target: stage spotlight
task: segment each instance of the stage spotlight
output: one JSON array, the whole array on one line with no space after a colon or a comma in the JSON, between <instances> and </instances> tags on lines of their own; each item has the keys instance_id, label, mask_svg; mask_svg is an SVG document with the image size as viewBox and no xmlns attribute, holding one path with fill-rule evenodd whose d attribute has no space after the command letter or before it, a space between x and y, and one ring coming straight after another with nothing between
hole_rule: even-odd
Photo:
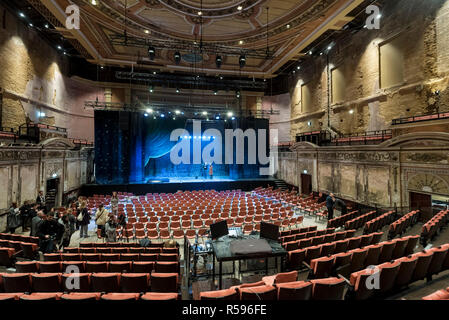
<instances>
[{"instance_id":1,"label":"stage spotlight","mask_svg":"<svg viewBox=\"0 0 449 320\"><path fill-rule=\"evenodd\" d=\"M177 111L176 109L175 114L179 115L181 113L178 109Z\"/></svg>"},{"instance_id":2,"label":"stage spotlight","mask_svg":"<svg viewBox=\"0 0 449 320\"><path fill-rule=\"evenodd\" d=\"M246 65L246 59L245 55L241 55L239 59L239 63L241 69L242 68Z\"/></svg>"},{"instance_id":3,"label":"stage spotlight","mask_svg":"<svg viewBox=\"0 0 449 320\"><path fill-rule=\"evenodd\" d=\"M176 93L180 93L180 89L178 87L176 90Z\"/></svg>"},{"instance_id":4,"label":"stage spotlight","mask_svg":"<svg viewBox=\"0 0 449 320\"><path fill-rule=\"evenodd\" d=\"M213 95L215 95L219 94L218 93L215 89L213 93L215 94Z\"/></svg>"},{"instance_id":5,"label":"stage spotlight","mask_svg":"<svg viewBox=\"0 0 449 320\"><path fill-rule=\"evenodd\" d=\"M202 113L203 115L207 115L207 111L203 111Z\"/></svg>"},{"instance_id":6,"label":"stage spotlight","mask_svg":"<svg viewBox=\"0 0 449 320\"><path fill-rule=\"evenodd\" d=\"M165 114L161 114L160 117L163 118L165 117Z\"/></svg>"},{"instance_id":7,"label":"stage spotlight","mask_svg":"<svg viewBox=\"0 0 449 320\"><path fill-rule=\"evenodd\" d=\"M21 12L19 14L20 17L24 18L25 16L25 14Z\"/></svg>"},{"instance_id":8,"label":"stage spotlight","mask_svg":"<svg viewBox=\"0 0 449 320\"><path fill-rule=\"evenodd\" d=\"M229 112L227 113L228 117L233 117L233 113L231 112Z\"/></svg>"},{"instance_id":9,"label":"stage spotlight","mask_svg":"<svg viewBox=\"0 0 449 320\"><path fill-rule=\"evenodd\" d=\"M214 118L217 120L221 119L220 118L220 116L218 115Z\"/></svg>"},{"instance_id":10,"label":"stage spotlight","mask_svg":"<svg viewBox=\"0 0 449 320\"><path fill-rule=\"evenodd\" d=\"M150 60L154 60L155 56L155 48L151 46L148 49L148 53Z\"/></svg>"},{"instance_id":11,"label":"stage spotlight","mask_svg":"<svg viewBox=\"0 0 449 320\"><path fill-rule=\"evenodd\" d=\"M236 93L236 97L239 98L240 98L240 91L237 91Z\"/></svg>"},{"instance_id":12,"label":"stage spotlight","mask_svg":"<svg viewBox=\"0 0 449 320\"><path fill-rule=\"evenodd\" d=\"M146 111L147 113L151 113L154 111L150 108L147 108Z\"/></svg>"},{"instance_id":13,"label":"stage spotlight","mask_svg":"<svg viewBox=\"0 0 449 320\"><path fill-rule=\"evenodd\" d=\"M216 66L218 69L221 68L222 62L222 57L219 55L217 55L216 60Z\"/></svg>"},{"instance_id":14,"label":"stage spotlight","mask_svg":"<svg viewBox=\"0 0 449 320\"><path fill-rule=\"evenodd\" d=\"M144 113L144 116L147 117L148 117L148 113Z\"/></svg>"},{"instance_id":15,"label":"stage spotlight","mask_svg":"<svg viewBox=\"0 0 449 320\"><path fill-rule=\"evenodd\" d=\"M149 92L152 93L153 93L154 89L153 86L150 86L149 88Z\"/></svg>"},{"instance_id":16,"label":"stage spotlight","mask_svg":"<svg viewBox=\"0 0 449 320\"><path fill-rule=\"evenodd\" d=\"M181 61L181 56L180 52L176 51L178 52L175 52L174 57L175 63L178 65Z\"/></svg>"},{"instance_id":17,"label":"stage spotlight","mask_svg":"<svg viewBox=\"0 0 449 320\"><path fill-rule=\"evenodd\" d=\"M235 120L236 118L234 116L230 119Z\"/></svg>"}]
</instances>

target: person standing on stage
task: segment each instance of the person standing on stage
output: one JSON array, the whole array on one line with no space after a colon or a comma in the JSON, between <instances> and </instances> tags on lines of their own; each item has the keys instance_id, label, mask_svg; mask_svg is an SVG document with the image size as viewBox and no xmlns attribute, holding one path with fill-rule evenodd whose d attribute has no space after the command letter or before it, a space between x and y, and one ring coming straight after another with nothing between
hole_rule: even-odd
<instances>
[{"instance_id":1,"label":"person standing on stage","mask_svg":"<svg viewBox=\"0 0 449 320\"><path fill-rule=\"evenodd\" d=\"M115 215L117 215L119 199L116 191L113 191L111 199L111 205L112 213Z\"/></svg>"},{"instance_id":2,"label":"person standing on stage","mask_svg":"<svg viewBox=\"0 0 449 320\"><path fill-rule=\"evenodd\" d=\"M212 162L209 167L209 173L210 179L213 179L213 167Z\"/></svg>"}]
</instances>

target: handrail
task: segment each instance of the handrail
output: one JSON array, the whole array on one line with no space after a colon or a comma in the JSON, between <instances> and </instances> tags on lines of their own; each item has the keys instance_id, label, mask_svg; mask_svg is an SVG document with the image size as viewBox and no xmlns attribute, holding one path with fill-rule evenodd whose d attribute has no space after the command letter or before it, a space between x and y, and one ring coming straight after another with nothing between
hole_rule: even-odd
<instances>
[{"instance_id":1,"label":"handrail","mask_svg":"<svg viewBox=\"0 0 449 320\"><path fill-rule=\"evenodd\" d=\"M411 123L418 122L435 120L440 119L448 119L449 117L449 111L447 112L442 112L433 114L423 115L413 116L395 119L392 120L392 125L397 125L407 123Z\"/></svg>"}]
</instances>

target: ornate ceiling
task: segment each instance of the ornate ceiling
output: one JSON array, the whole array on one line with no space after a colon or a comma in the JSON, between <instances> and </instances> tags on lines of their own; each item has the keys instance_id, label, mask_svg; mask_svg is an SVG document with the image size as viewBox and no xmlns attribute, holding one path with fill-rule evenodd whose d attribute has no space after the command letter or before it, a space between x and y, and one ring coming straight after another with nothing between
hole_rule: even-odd
<instances>
[{"instance_id":1,"label":"ornate ceiling","mask_svg":"<svg viewBox=\"0 0 449 320\"><path fill-rule=\"evenodd\" d=\"M298 59L301 51L327 30L340 28L353 18L346 15L364 1L360 0L201 0L171 0L96 0L96 6L89 0L73 0L80 8L81 23L80 30L68 30L64 28L66 17L65 8L72 3L67 0L28 0L33 6L40 5L42 14L50 21L56 19L60 22L56 27L66 38L74 40L80 44L82 53L90 62L108 65L127 66L139 63L149 68L163 71L200 72L208 74L241 75L255 76L259 78L271 76L288 61ZM267 45L267 12L268 20L269 49L273 54L272 59L247 56L245 68L240 69L238 54L231 55L207 50L202 54L202 60L193 66L185 55L198 46L201 37L205 46L229 47L236 51L245 50L265 52ZM155 59L149 60L147 49L152 40L169 44L163 48L157 47ZM185 50L179 50L183 58L178 65L173 59L175 50L170 47L169 43L185 43ZM215 59L217 54L223 56L223 64L219 70L216 66ZM124 29L130 41L126 45L113 39L124 39ZM132 39L139 39L138 44Z\"/></svg>"}]
</instances>

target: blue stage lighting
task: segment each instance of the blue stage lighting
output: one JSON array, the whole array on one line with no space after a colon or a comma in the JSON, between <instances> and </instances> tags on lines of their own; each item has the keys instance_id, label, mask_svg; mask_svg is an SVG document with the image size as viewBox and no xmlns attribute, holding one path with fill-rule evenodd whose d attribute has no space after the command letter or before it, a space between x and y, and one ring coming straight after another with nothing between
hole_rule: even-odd
<instances>
[{"instance_id":1,"label":"blue stage lighting","mask_svg":"<svg viewBox=\"0 0 449 320\"><path fill-rule=\"evenodd\" d=\"M162 119L163 118L166 116L163 114L160 115Z\"/></svg>"},{"instance_id":2,"label":"blue stage lighting","mask_svg":"<svg viewBox=\"0 0 449 320\"><path fill-rule=\"evenodd\" d=\"M146 117L148 117L148 114L146 113L143 115Z\"/></svg>"},{"instance_id":3,"label":"blue stage lighting","mask_svg":"<svg viewBox=\"0 0 449 320\"><path fill-rule=\"evenodd\" d=\"M235 117L230 118L233 120L235 120Z\"/></svg>"},{"instance_id":4,"label":"blue stage lighting","mask_svg":"<svg viewBox=\"0 0 449 320\"><path fill-rule=\"evenodd\" d=\"M221 118L218 116L216 116L216 120L219 120Z\"/></svg>"}]
</instances>

